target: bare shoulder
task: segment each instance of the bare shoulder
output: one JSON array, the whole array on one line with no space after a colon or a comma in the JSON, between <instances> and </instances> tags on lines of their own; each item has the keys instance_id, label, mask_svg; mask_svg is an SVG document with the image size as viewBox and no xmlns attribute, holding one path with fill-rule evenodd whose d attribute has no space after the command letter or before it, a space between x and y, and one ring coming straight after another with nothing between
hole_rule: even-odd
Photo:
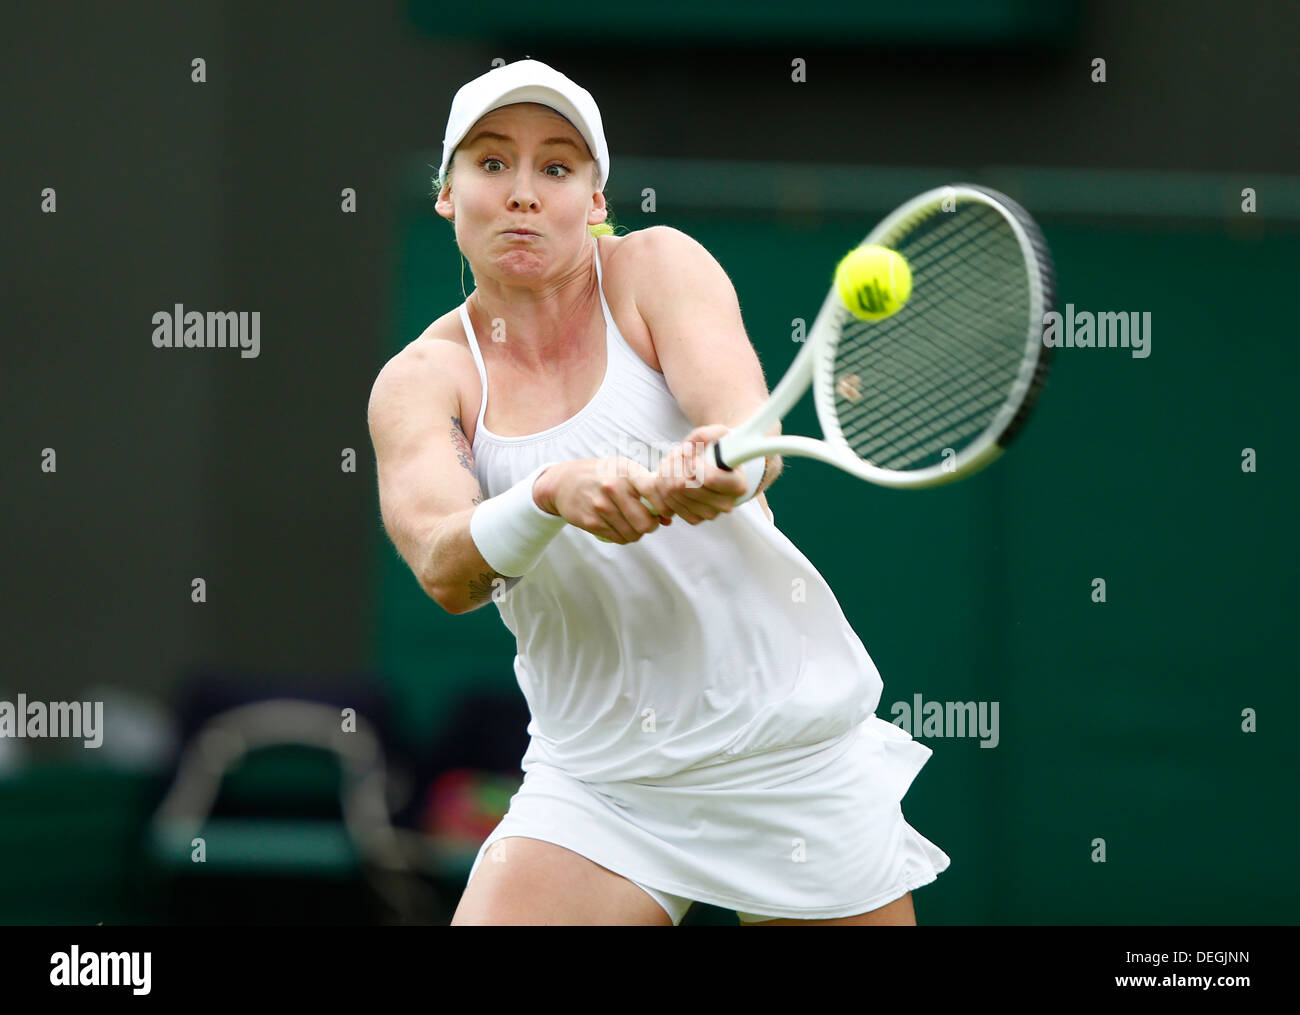
<instances>
[{"instance_id":1,"label":"bare shoulder","mask_svg":"<svg viewBox=\"0 0 1300 1015\"><path fill-rule=\"evenodd\" d=\"M644 251L651 250L668 250L690 248L704 249L699 242L681 229L667 225L655 225L633 231L621 237L610 237L620 240L631 249Z\"/></svg>"},{"instance_id":2,"label":"bare shoulder","mask_svg":"<svg viewBox=\"0 0 1300 1015\"><path fill-rule=\"evenodd\" d=\"M601 236L598 241L605 272L605 292L615 319L625 339L645 362L658 373L663 373L653 332L657 305L693 283L703 273L720 271L716 261L698 241L675 227L659 225L642 229L620 236Z\"/></svg>"},{"instance_id":3,"label":"bare shoulder","mask_svg":"<svg viewBox=\"0 0 1300 1015\"><path fill-rule=\"evenodd\" d=\"M707 250L695 239L681 230L668 225L657 225L634 231L621 237L607 237L609 263L612 270L618 261L625 272L638 277L644 277L645 273L667 268L703 257L712 258Z\"/></svg>"},{"instance_id":4,"label":"bare shoulder","mask_svg":"<svg viewBox=\"0 0 1300 1015\"><path fill-rule=\"evenodd\" d=\"M421 334L388 360L375 379L370 398L369 414L372 425L389 413L405 413L417 406L440 407L453 406L455 416L460 417L467 376L476 377L476 369L456 309L431 323Z\"/></svg>"},{"instance_id":5,"label":"bare shoulder","mask_svg":"<svg viewBox=\"0 0 1300 1015\"><path fill-rule=\"evenodd\" d=\"M660 300L680 294L682 287L693 289L702 284L714 284L723 280L726 273L710 252L695 238L673 226L657 225L624 236L615 256L611 250L611 262L618 260L618 270L642 315Z\"/></svg>"}]
</instances>

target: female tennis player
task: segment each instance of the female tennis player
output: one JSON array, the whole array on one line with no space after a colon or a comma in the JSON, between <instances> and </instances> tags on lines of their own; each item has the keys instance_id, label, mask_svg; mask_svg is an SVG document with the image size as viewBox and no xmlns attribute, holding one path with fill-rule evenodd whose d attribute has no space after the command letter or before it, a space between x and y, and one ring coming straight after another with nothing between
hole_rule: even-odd
<instances>
[{"instance_id":1,"label":"female tennis player","mask_svg":"<svg viewBox=\"0 0 1300 1015\"><path fill-rule=\"evenodd\" d=\"M460 88L451 105L435 202L473 273L475 290L383 367L368 408L385 529L429 596L453 615L493 602L518 643L514 671L531 713L523 784L478 854L452 924L678 924L694 900L734 910L743 924L915 924L911 893L946 869L950 858L906 823L899 802L932 751L874 713L883 689L881 678L823 577L775 524L763 493L781 470L776 458L729 472L697 454L766 401L767 388L727 274L698 242L668 226L611 235L603 192L611 165L597 105L589 92L545 64L527 59L492 70Z\"/></svg>"}]
</instances>

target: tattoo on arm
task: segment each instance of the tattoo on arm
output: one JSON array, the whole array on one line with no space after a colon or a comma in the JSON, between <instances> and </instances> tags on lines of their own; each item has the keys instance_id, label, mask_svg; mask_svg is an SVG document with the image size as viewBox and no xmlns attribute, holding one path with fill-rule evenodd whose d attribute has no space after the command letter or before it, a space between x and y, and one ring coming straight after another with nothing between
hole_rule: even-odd
<instances>
[{"instance_id":1,"label":"tattoo on arm","mask_svg":"<svg viewBox=\"0 0 1300 1015\"><path fill-rule=\"evenodd\" d=\"M450 418L452 424L451 435L452 443L457 452L460 464L470 472L477 480L477 476L472 448L464 432L460 418L454 416ZM480 483L478 494L472 500L472 505L477 505L485 499Z\"/></svg>"},{"instance_id":2,"label":"tattoo on arm","mask_svg":"<svg viewBox=\"0 0 1300 1015\"><path fill-rule=\"evenodd\" d=\"M471 579L468 588L470 602L477 604L482 604L492 600L495 593L498 597L519 582L519 577L507 577L492 570L480 572L477 578ZM451 416L452 427L450 435L461 465L477 478L472 448L463 429L462 421L459 417ZM478 505L486 499L480 482L477 495L472 499L472 504Z\"/></svg>"}]
</instances>

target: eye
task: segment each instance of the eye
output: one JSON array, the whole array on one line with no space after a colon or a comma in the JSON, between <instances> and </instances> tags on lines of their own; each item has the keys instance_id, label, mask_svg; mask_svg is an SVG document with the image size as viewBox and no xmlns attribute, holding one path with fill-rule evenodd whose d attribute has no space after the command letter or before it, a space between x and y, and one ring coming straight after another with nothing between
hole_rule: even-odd
<instances>
[{"instance_id":1,"label":"eye","mask_svg":"<svg viewBox=\"0 0 1300 1015\"><path fill-rule=\"evenodd\" d=\"M504 167L504 164L499 158L488 156L480 160L479 165L490 172L492 171L487 164L491 163L495 163Z\"/></svg>"},{"instance_id":2,"label":"eye","mask_svg":"<svg viewBox=\"0 0 1300 1015\"><path fill-rule=\"evenodd\" d=\"M571 168L561 163L555 163L546 167L544 172L548 172L552 169L559 169L564 172L555 178L564 178L572 172Z\"/></svg>"}]
</instances>

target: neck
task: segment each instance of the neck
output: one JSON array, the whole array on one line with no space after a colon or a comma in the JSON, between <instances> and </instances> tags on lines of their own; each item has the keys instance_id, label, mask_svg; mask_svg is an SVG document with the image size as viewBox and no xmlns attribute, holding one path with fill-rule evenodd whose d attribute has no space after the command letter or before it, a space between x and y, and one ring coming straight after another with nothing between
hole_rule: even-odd
<instances>
[{"instance_id":1,"label":"neck","mask_svg":"<svg viewBox=\"0 0 1300 1015\"><path fill-rule=\"evenodd\" d=\"M597 277L589 247L572 271L540 288L507 287L490 278L474 288L466 303L480 337L480 347L485 356L500 357L524 369L537 370L555 366L587 352L584 342L594 308L600 305Z\"/></svg>"}]
</instances>

